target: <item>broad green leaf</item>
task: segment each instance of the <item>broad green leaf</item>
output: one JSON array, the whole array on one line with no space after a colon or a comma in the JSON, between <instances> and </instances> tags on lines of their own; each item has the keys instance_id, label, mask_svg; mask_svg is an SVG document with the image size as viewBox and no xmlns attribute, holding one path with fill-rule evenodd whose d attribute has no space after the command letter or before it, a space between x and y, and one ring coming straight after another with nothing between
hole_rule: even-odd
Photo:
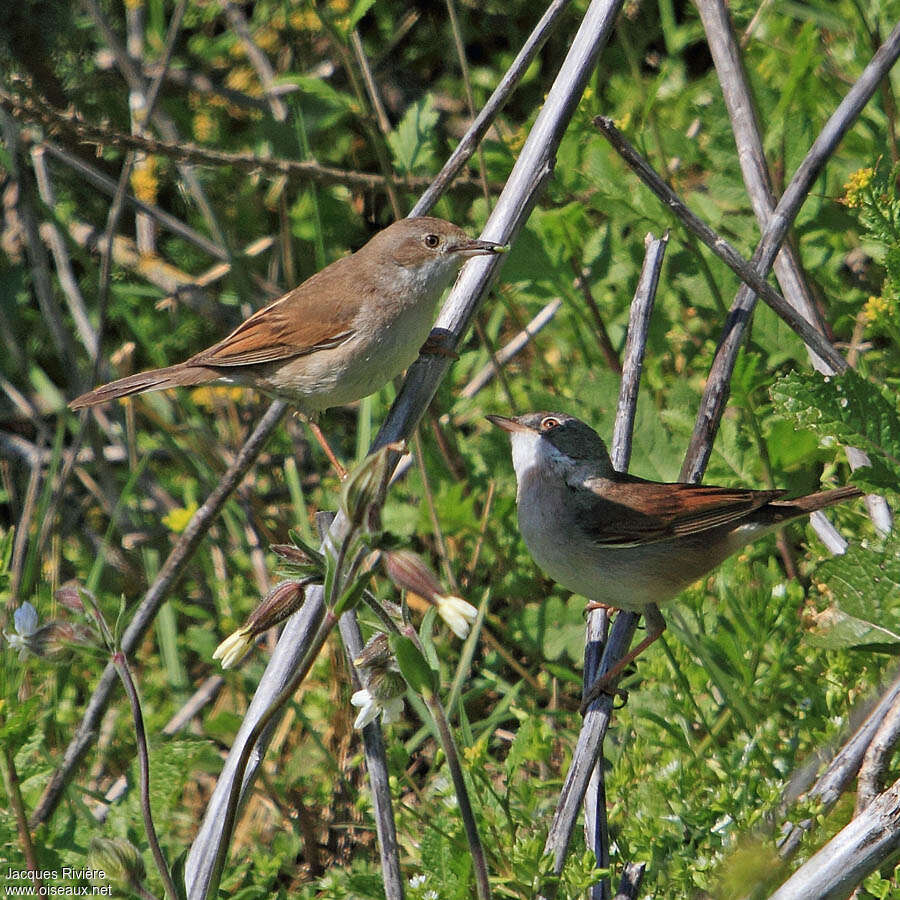
<instances>
[{"instance_id":1,"label":"broad green leaf","mask_svg":"<svg viewBox=\"0 0 900 900\"><path fill-rule=\"evenodd\" d=\"M832 599L832 604L822 612L816 615L809 636L815 643L829 647L845 647L869 644L900 644L900 539L893 537L881 548L853 546L846 554L829 559L816 569L814 579Z\"/></svg>"},{"instance_id":2,"label":"broad green leaf","mask_svg":"<svg viewBox=\"0 0 900 900\"><path fill-rule=\"evenodd\" d=\"M870 483L896 491L900 480L900 416L895 398L851 370L842 375L829 378L814 374L789 373L771 388L772 399L778 408L802 427L811 429L822 439L831 439L864 450L872 459L872 467L859 475Z\"/></svg>"},{"instance_id":3,"label":"broad green leaf","mask_svg":"<svg viewBox=\"0 0 900 900\"><path fill-rule=\"evenodd\" d=\"M431 95L426 95L408 109L395 130L387 136L398 170L406 174L422 174L432 171L435 158L435 141L434 130L439 118Z\"/></svg>"},{"instance_id":4,"label":"broad green leaf","mask_svg":"<svg viewBox=\"0 0 900 900\"><path fill-rule=\"evenodd\" d=\"M424 656L411 639L403 635L393 634L390 637L390 644L402 674L412 690L421 695L427 691L432 693L436 692L436 673L432 670Z\"/></svg>"}]
</instances>

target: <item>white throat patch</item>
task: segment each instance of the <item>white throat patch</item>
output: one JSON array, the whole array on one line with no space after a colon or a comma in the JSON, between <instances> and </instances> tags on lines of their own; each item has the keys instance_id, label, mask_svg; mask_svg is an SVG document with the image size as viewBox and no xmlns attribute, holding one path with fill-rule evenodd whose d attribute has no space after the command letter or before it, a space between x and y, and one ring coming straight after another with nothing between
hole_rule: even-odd
<instances>
[{"instance_id":1,"label":"white throat patch","mask_svg":"<svg viewBox=\"0 0 900 900\"><path fill-rule=\"evenodd\" d=\"M535 432L516 431L511 433L512 458L517 480L521 481L525 474L532 468L539 470L552 471L565 464L564 457L551 443Z\"/></svg>"}]
</instances>

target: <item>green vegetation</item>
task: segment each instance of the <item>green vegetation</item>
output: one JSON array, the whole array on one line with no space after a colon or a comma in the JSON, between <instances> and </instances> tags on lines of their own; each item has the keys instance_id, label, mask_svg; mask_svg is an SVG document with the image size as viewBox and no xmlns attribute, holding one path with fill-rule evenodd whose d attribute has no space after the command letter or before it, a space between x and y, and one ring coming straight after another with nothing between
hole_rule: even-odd
<instances>
[{"instance_id":1,"label":"green vegetation","mask_svg":"<svg viewBox=\"0 0 900 900\"><path fill-rule=\"evenodd\" d=\"M231 267L187 236L159 228L148 243L127 207L118 226L107 306L99 308L100 254L112 198L65 161L78 158L116 182L127 152L113 136L132 132L127 84L89 5L23 0L0 12L3 206L0 298L0 627L11 637L0 645L0 742L6 754L0 800L0 859L25 868L16 797L31 815L78 724L109 657L61 588L78 581L120 634L177 540L269 405L266 398L230 387L148 394L89 416L77 461L66 456L81 427L64 403L95 383L88 335L103 324L100 380L178 361L213 342L272 295L301 281L410 208L470 122L450 21L444 6L340 0L314 5L266 0L241 7L252 42L271 64L278 103L266 101L259 69L223 4L190 1L157 107L178 135L147 129L162 141L377 175L375 187L349 175L282 173L264 165L197 163L208 215L167 149L137 158L129 190L219 245ZM695 7L628 2L557 154L556 169L421 425L418 463L388 493L381 524L399 544L425 557L448 591L486 609L477 642L462 643L441 620L408 595L428 663L438 671L497 897L533 897L552 867L541 851L578 732L585 603L541 576L518 535L508 442L483 416L545 408L569 410L610 436L619 388L597 322L621 356L646 233L672 230L646 349L631 471L648 479L676 480L736 280L633 176L591 123L600 113L614 120L697 214L750 258L760 234L742 182L730 124ZM898 540L878 535L859 501L828 511L852 549L832 559L807 524L746 549L664 611L670 629L623 681L629 700L615 715L605 747L613 884L624 862L647 861L643 897L765 897L851 818L851 794L828 810L783 802L819 753L826 760L849 731L852 712L891 674L900 636ZM856 371L827 380L812 371L804 344L762 303L757 308L705 478L710 483L782 487L798 494L851 481L895 499L900 476L900 233L894 76L865 108L805 202L792 234L824 321ZM177 871L268 658L269 643L255 650L184 730L165 736L163 728L205 680L222 672L211 655L281 577L272 544L316 543L315 512L339 508L341 486L302 421L288 414L202 541L130 662L150 742L152 810L164 852ZM335 635L289 706L238 826L221 888L229 897L374 898L384 896L371 807L346 658ZM763 3L731 2L775 184L784 185L900 13L900 2ZM426 704L408 692L405 717L385 730L404 881L412 900L472 897L472 866L447 767ZM85 868L91 843L103 858L138 847L150 892L163 895L140 814L134 724L118 686L100 730L53 815L31 833L40 869ZM477 234L493 201L509 174L587 4L568 10L464 173L433 211ZM456 4L476 110L481 108L539 17L534 3ZM348 466L362 460L396 393L391 385L356 406L327 411L320 425ZM150 79L163 50L173 3L97 4L121 45L130 27ZM481 391L469 398L463 386L554 297L564 302L552 321ZM31 224L57 227L88 315L83 326L53 256L35 257ZM577 828L557 896L576 897L599 876ZM9 116L9 97L103 128L84 145L63 122ZM352 44L356 26L387 112L387 134L379 129ZM796 858L782 863L775 844L784 822L815 821ZM28 600L44 629L20 654L13 609ZM896 896L900 875L891 864L866 879L862 898ZM130 786L98 822L99 801L121 775ZM872 465L851 475L841 443L867 451ZM401 601L387 577L368 584L381 600ZM365 638L378 621L360 609ZM207 273L209 287L184 289ZM46 167L54 196L39 182Z\"/></svg>"}]
</instances>

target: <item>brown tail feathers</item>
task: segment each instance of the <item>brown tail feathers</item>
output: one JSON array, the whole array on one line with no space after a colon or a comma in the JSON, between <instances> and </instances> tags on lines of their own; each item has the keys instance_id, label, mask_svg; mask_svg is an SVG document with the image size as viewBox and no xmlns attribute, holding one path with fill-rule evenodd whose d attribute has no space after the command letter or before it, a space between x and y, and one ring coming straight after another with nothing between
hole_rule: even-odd
<instances>
[{"instance_id":1,"label":"brown tail feathers","mask_svg":"<svg viewBox=\"0 0 900 900\"><path fill-rule=\"evenodd\" d=\"M784 521L819 510L852 498L862 496L863 492L851 485L820 492L796 499L775 500L771 501L763 508L771 514L773 522Z\"/></svg>"},{"instance_id":2,"label":"brown tail feathers","mask_svg":"<svg viewBox=\"0 0 900 900\"><path fill-rule=\"evenodd\" d=\"M201 366L191 366L184 364L173 365L128 376L98 387L76 398L68 404L74 410L97 405L134 394L180 386L193 386L213 382L222 374L214 369Z\"/></svg>"}]
</instances>

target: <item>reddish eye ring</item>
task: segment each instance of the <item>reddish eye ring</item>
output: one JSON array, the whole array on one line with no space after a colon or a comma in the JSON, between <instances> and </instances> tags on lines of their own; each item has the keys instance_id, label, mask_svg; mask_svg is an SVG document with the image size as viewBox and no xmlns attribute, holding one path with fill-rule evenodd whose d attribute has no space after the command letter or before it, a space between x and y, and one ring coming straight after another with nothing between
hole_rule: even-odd
<instances>
[{"instance_id":1,"label":"reddish eye ring","mask_svg":"<svg viewBox=\"0 0 900 900\"><path fill-rule=\"evenodd\" d=\"M547 431L557 427L560 423L558 419L551 416L543 418L540 424L541 431Z\"/></svg>"},{"instance_id":2,"label":"reddish eye ring","mask_svg":"<svg viewBox=\"0 0 900 900\"><path fill-rule=\"evenodd\" d=\"M429 234L424 237L424 242L426 246L432 249L436 248L439 244L439 237L434 234Z\"/></svg>"}]
</instances>

